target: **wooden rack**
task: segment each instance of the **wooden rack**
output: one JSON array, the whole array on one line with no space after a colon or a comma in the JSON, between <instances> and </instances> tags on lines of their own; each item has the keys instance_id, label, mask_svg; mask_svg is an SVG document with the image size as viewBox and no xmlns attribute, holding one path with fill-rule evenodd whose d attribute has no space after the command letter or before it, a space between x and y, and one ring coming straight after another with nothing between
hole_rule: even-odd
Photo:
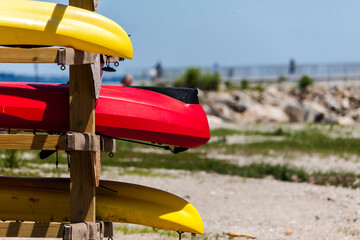
<instances>
[{"instance_id":1,"label":"wooden rack","mask_svg":"<svg viewBox=\"0 0 360 240\"><path fill-rule=\"evenodd\" d=\"M30 223L4 222L0 223L0 237L63 237L63 239L75 239L79 240L98 239L105 237L111 237L113 229L111 223L96 222L96 214L95 209L96 203L95 190L99 183L101 164L101 156L103 151L111 152L115 151L115 144L113 139L103 138L95 135L95 101L98 96L102 79L101 64L105 62L105 56L69 48L33 48L29 49L15 48L0 48L0 63L55 63L59 65L69 65L70 90L69 95L70 117L70 133L63 135L51 135L7 134L0 135L0 149L60 150L70 150L74 152L70 157L71 164L70 175L70 208L71 223ZM69 0L69 5L95 11L98 5L98 0ZM107 62L115 62L121 59L114 57L106 57Z\"/></svg>"}]
</instances>

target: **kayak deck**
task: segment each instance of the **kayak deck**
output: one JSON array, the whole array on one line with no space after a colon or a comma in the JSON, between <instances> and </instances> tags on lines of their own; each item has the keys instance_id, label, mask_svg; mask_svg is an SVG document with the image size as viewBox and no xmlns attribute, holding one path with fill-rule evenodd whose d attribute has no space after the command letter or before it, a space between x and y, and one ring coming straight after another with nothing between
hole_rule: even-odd
<instances>
[{"instance_id":1,"label":"kayak deck","mask_svg":"<svg viewBox=\"0 0 360 240\"><path fill-rule=\"evenodd\" d=\"M102 86L95 110L96 116L95 120L97 133L105 136L137 140L157 143L187 148L194 148L205 144L210 138L210 133L206 115L200 104L186 103L167 95L153 91L139 88L115 86ZM0 129L16 129L30 131L65 132L69 130L69 106L68 102L69 86L65 84L21 83L0 83L0 125Z\"/></svg>"}]
</instances>

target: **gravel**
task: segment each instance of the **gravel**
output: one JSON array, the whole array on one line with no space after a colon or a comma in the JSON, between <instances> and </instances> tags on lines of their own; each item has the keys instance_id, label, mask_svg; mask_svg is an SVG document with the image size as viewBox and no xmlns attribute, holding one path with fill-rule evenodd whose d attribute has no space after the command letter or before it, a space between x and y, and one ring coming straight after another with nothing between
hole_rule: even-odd
<instances>
[{"instance_id":1,"label":"gravel","mask_svg":"<svg viewBox=\"0 0 360 240\"><path fill-rule=\"evenodd\" d=\"M125 181L159 188L184 197L197 208L203 219L206 239L227 239L222 236L223 232L234 232L250 234L260 239L330 239L360 239L359 223L360 219L360 191L338 187L326 186L319 186L303 183L292 183L276 181L270 178L260 180L206 173L201 172L192 174L179 174L178 178L150 177L131 176L127 175L118 177L117 181ZM146 239L171 239L171 238L154 234L123 235L117 232L116 239L125 239L139 240ZM204 237L198 236L194 239L205 239ZM293 232L287 236L286 231Z\"/></svg>"}]
</instances>

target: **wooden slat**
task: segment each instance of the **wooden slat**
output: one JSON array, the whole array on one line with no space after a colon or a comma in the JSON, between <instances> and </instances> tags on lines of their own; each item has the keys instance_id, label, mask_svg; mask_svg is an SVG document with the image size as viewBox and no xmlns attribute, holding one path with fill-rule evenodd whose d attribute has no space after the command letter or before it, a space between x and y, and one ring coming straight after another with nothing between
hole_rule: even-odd
<instances>
[{"instance_id":1,"label":"wooden slat","mask_svg":"<svg viewBox=\"0 0 360 240\"><path fill-rule=\"evenodd\" d=\"M108 63L113 63L122 61L125 59L121 58L112 56L102 55L101 54L102 58L102 60L105 64L107 60Z\"/></svg>"},{"instance_id":2,"label":"wooden slat","mask_svg":"<svg viewBox=\"0 0 360 240\"><path fill-rule=\"evenodd\" d=\"M71 209L71 222L95 222L95 184L94 180L95 168L95 161L96 157L94 152L75 152L71 157L70 181ZM76 65L70 67L70 130L78 132L84 132L95 133L95 101L93 73L90 65Z\"/></svg>"},{"instance_id":3,"label":"wooden slat","mask_svg":"<svg viewBox=\"0 0 360 240\"><path fill-rule=\"evenodd\" d=\"M103 66L102 58L101 60L100 54L97 54L96 58L96 62L91 64L91 68L93 76L94 88L94 92L96 100L99 97L101 86L103 74L102 68Z\"/></svg>"},{"instance_id":4,"label":"wooden slat","mask_svg":"<svg viewBox=\"0 0 360 240\"><path fill-rule=\"evenodd\" d=\"M63 230L64 224L62 223L44 223L24 222L0 222L0 237L19 237L24 238L35 237L40 238L38 237L47 238L58 238L62 237Z\"/></svg>"},{"instance_id":5,"label":"wooden slat","mask_svg":"<svg viewBox=\"0 0 360 240\"><path fill-rule=\"evenodd\" d=\"M92 11L96 11L98 7L98 0L69 0L69 5L75 6L86 9Z\"/></svg>"},{"instance_id":6,"label":"wooden slat","mask_svg":"<svg viewBox=\"0 0 360 240\"><path fill-rule=\"evenodd\" d=\"M0 48L0 62L3 63L57 63L58 57L57 58L58 53L58 49L56 48L32 48L28 49L22 48Z\"/></svg>"},{"instance_id":7,"label":"wooden slat","mask_svg":"<svg viewBox=\"0 0 360 240\"><path fill-rule=\"evenodd\" d=\"M75 65L88 64L95 63L97 54L96 53L92 53L86 52L71 48L59 48L58 53L57 65Z\"/></svg>"},{"instance_id":8,"label":"wooden slat","mask_svg":"<svg viewBox=\"0 0 360 240\"><path fill-rule=\"evenodd\" d=\"M90 133L80 133L70 132L66 134L66 146L67 150L84 151L88 151L99 152L100 150L100 141L99 139L100 137Z\"/></svg>"},{"instance_id":9,"label":"wooden slat","mask_svg":"<svg viewBox=\"0 0 360 240\"><path fill-rule=\"evenodd\" d=\"M97 54L82 51L71 48L29 48L31 49L23 48L0 48L0 63L56 63L59 65L75 65L95 63Z\"/></svg>"},{"instance_id":10,"label":"wooden slat","mask_svg":"<svg viewBox=\"0 0 360 240\"><path fill-rule=\"evenodd\" d=\"M95 222L96 218L95 205L96 207L95 189L96 157L96 153L92 152L75 152L71 157L70 181L71 209L71 222ZM70 131L95 133L95 102L96 94L95 79L100 78L90 65L75 65L70 67ZM75 6L93 11L96 10L97 0L69 0L69 5ZM99 60L96 64L100 64Z\"/></svg>"},{"instance_id":11,"label":"wooden slat","mask_svg":"<svg viewBox=\"0 0 360 240\"><path fill-rule=\"evenodd\" d=\"M65 135L41 135L19 134L0 134L0 149L12 149L35 150L66 150L66 139Z\"/></svg>"}]
</instances>

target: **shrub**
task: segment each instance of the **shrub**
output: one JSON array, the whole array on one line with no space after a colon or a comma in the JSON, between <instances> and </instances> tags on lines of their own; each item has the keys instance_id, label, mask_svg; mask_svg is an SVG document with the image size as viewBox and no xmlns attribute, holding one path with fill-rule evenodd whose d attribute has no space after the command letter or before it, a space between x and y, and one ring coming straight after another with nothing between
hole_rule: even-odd
<instances>
[{"instance_id":1,"label":"shrub","mask_svg":"<svg viewBox=\"0 0 360 240\"><path fill-rule=\"evenodd\" d=\"M229 90L233 90L238 88L238 86L233 83L233 82L228 80L228 81L225 82L225 87Z\"/></svg>"},{"instance_id":2,"label":"shrub","mask_svg":"<svg viewBox=\"0 0 360 240\"><path fill-rule=\"evenodd\" d=\"M287 81L287 78L283 76L279 76L277 80L277 82L281 84L282 83Z\"/></svg>"},{"instance_id":3,"label":"shrub","mask_svg":"<svg viewBox=\"0 0 360 240\"><path fill-rule=\"evenodd\" d=\"M185 87L194 88L199 87L201 79L201 72L200 68L188 68L184 74L176 81L174 85L177 87Z\"/></svg>"},{"instance_id":4,"label":"shrub","mask_svg":"<svg viewBox=\"0 0 360 240\"><path fill-rule=\"evenodd\" d=\"M186 71L174 84L175 87L199 88L203 90L213 90L218 91L221 80L221 76L217 73L213 74L208 73L204 74L203 75L200 68L188 68Z\"/></svg>"},{"instance_id":5,"label":"shrub","mask_svg":"<svg viewBox=\"0 0 360 240\"><path fill-rule=\"evenodd\" d=\"M19 168L20 166L20 161L19 152L16 150L5 150L5 157L4 166L7 168Z\"/></svg>"},{"instance_id":6,"label":"shrub","mask_svg":"<svg viewBox=\"0 0 360 240\"><path fill-rule=\"evenodd\" d=\"M249 88L249 81L247 79L243 79L242 81L241 79L240 85L240 89L245 90Z\"/></svg>"},{"instance_id":7,"label":"shrub","mask_svg":"<svg viewBox=\"0 0 360 240\"><path fill-rule=\"evenodd\" d=\"M298 87L302 90L305 90L308 86L313 85L313 78L312 80L309 76L303 75L305 76L302 76L298 83Z\"/></svg>"},{"instance_id":8,"label":"shrub","mask_svg":"<svg viewBox=\"0 0 360 240\"><path fill-rule=\"evenodd\" d=\"M206 74L202 76L200 83L199 88L205 90L213 90L217 91L219 89L220 81L221 83L221 78L219 73L212 74L208 73L206 73Z\"/></svg>"}]
</instances>

